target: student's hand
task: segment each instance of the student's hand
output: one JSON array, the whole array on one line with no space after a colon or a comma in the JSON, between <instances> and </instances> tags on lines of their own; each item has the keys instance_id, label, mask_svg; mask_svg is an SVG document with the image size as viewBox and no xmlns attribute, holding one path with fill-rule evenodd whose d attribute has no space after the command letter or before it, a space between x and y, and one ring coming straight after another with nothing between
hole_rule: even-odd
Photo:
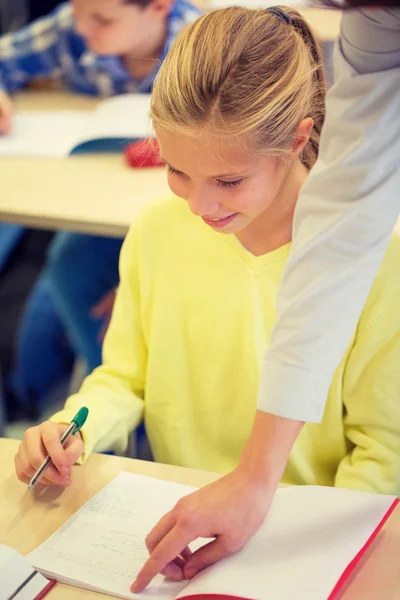
<instances>
[{"instance_id":1,"label":"student's hand","mask_svg":"<svg viewBox=\"0 0 400 600\"><path fill-rule=\"evenodd\" d=\"M130 590L136 593L142 591L159 572L171 579L178 581L192 578L200 571L218 561L240 550L258 529L265 518L270 506L275 489L269 489L258 482L251 482L244 469L237 468L233 472L181 499L170 513L164 516L146 538L146 543L150 556ZM215 538L204 546L191 554L187 545L199 537Z\"/></svg>"},{"instance_id":2,"label":"student's hand","mask_svg":"<svg viewBox=\"0 0 400 600\"><path fill-rule=\"evenodd\" d=\"M0 90L0 135L9 133L11 130L12 119L13 107L12 102L9 96L4 92Z\"/></svg>"},{"instance_id":3,"label":"student's hand","mask_svg":"<svg viewBox=\"0 0 400 600\"><path fill-rule=\"evenodd\" d=\"M93 308L91 314L92 318L98 320L103 319L103 325L100 331L98 340L101 344L103 341L110 323L111 318L116 295L116 289L112 289L109 293L104 296Z\"/></svg>"},{"instance_id":4,"label":"student's hand","mask_svg":"<svg viewBox=\"0 0 400 600\"><path fill-rule=\"evenodd\" d=\"M61 445L60 438L69 425L58 424L47 421L37 426L27 429L18 451L14 459L16 472L18 479L27 484L49 453L53 462L47 469L37 485L59 485L65 487L69 486L71 482L71 467L83 453L84 447L80 432L70 436L65 446Z\"/></svg>"}]
</instances>

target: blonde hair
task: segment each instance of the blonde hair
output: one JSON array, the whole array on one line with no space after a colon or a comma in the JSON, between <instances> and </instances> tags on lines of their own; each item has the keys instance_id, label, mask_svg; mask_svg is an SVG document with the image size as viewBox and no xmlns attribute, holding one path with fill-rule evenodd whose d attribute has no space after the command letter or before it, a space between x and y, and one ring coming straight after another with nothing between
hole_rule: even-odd
<instances>
[{"instance_id":1,"label":"blonde hair","mask_svg":"<svg viewBox=\"0 0 400 600\"><path fill-rule=\"evenodd\" d=\"M317 158L321 128L324 122L326 89L320 49L309 27L298 12L290 8L280 7L292 19L289 24L268 10L253 10L238 6L207 13L182 31L173 45L161 67L154 86L151 102L151 115L154 125L172 131L184 132L193 127L202 128L210 126L220 139L234 139L241 137L250 142L255 151L279 156L288 151L294 141L297 127L304 118L310 117L315 121L311 137L303 152L302 161L309 169Z\"/></svg>"}]
</instances>

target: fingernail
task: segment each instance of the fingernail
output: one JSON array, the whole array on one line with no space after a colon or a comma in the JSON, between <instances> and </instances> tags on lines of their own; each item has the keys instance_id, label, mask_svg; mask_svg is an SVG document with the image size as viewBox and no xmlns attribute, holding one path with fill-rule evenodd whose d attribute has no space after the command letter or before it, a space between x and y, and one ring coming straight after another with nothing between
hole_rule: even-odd
<instances>
[{"instance_id":1,"label":"fingernail","mask_svg":"<svg viewBox=\"0 0 400 600\"><path fill-rule=\"evenodd\" d=\"M186 578L189 579L193 578L199 572L194 568L187 568L189 569L185 569L184 572Z\"/></svg>"},{"instance_id":2,"label":"fingernail","mask_svg":"<svg viewBox=\"0 0 400 600\"><path fill-rule=\"evenodd\" d=\"M64 476L68 476L70 471L69 467L64 466L64 467L61 468L61 474Z\"/></svg>"},{"instance_id":3,"label":"fingernail","mask_svg":"<svg viewBox=\"0 0 400 600\"><path fill-rule=\"evenodd\" d=\"M135 581L131 586L130 591L134 593L138 592L140 590L137 587L137 582Z\"/></svg>"}]
</instances>

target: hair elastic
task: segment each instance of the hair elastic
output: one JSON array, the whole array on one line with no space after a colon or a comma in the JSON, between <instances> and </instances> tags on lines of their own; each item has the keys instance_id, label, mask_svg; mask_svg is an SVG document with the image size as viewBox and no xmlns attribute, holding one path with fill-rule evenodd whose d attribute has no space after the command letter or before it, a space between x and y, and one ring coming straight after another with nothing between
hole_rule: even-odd
<instances>
[{"instance_id":1,"label":"hair elastic","mask_svg":"<svg viewBox=\"0 0 400 600\"><path fill-rule=\"evenodd\" d=\"M282 9L276 6L272 6L268 8L265 11L273 15L283 22L289 25L293 24L292 23L292 20L290 16Z\"/></svg>"}]
</instances>

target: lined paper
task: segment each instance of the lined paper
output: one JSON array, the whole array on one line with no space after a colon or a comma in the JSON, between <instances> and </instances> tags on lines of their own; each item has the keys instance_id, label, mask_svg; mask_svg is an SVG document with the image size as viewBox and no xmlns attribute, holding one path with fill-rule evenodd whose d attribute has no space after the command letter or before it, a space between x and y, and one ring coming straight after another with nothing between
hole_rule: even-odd
<instances>
[{"instance_id":1,"label":"lined paper","mask_svg":"<svg viewBox=\"0 0 400 600\"><path fill-rule=\"evenodd\" d=\"M161 515L173 508L178 499L191 492L193 488L124 472L122 472L86 504L41 546L28 555L31 564L46 574L54 574L59 581L74 584L80 584L85 588L103 592L123 598L143 597L149 600L173 599L185 584L167 581L161 576L157 577L145 595L135 595L128 591L148 555L144 540Z\"/></svg>"}]
</instances>

